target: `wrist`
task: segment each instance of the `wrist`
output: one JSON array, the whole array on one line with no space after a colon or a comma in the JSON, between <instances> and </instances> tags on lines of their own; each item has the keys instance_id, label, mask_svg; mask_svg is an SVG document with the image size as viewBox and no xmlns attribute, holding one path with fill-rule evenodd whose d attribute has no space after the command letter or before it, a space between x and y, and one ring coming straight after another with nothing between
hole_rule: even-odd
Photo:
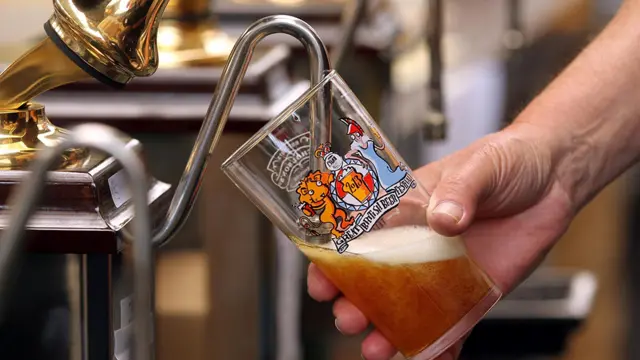
<instances>
[{"instance_id":1,"label":"wrist","mask_svg":"<svg viewBox=\"0 0 640 360\"><path fill-rule=\"evenodd\" d=\"M570 121L557 115L563 113L554 107L548 108L546 103L540 102L531 104L509 128L535 147L549 163L551 176L548 180L549 188L556 183L565 192L573 213L577 213L583 207L602 189L640 159L640 108L625 114L610 114L601 117L607 121L586 124ZM542 119L553 119L557 120L552 122L538 121Z\"/></svg>"},{"instance_id":2,"label":"wrist","mask_svg":"<svg viewBox=\"0 0 640 360\"><path fill-rule=\"evenodd\" d=\"M567 199L573 212L577 211L580 201L579 196L580 179L583 179L583 167L576 162L571 161L577 153L576 149L584 149L577 145L577 141L573 140L574 134L568 129L561 127L554 128L543 122L534 120L539 116L544 116L545 111L535 108L535 104L532 104L505 130L531 146L539 159L538 172L535 176L545 176L540 180L545 182L548 191L557 184L566 193Z\"/></svg>"},{"instance_id":3,"label":"wrist","mask_svg":"<svg viewBox=\"0 0 640 360\"><path fill-rule=\"evenodd\" d=\"M518 126L533 125L525 131L537 132L541 145L548 148L556 180L566 192L576 212L604 187L639 159L640 148L640 80L640 0L628 1L605 29L522 113L513 124Z\"/></svg>"}]
</instances>

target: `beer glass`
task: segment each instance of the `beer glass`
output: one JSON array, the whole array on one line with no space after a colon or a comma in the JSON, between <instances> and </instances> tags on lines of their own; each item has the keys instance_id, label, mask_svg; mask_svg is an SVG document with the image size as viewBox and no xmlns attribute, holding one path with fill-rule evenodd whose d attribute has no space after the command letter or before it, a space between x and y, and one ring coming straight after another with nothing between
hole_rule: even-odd
<instances>
[{"instance_id":1,"label":"beer glass","mask_svg":"<svg viewBox=\"0 0 640 360\"><path fill-rule=\"evenodd\" d=\"M428 194L339 75L332 71L317 85L306 92L282 113L266 125L223 163L222 169L234 183L342 292L406 358L428 360L436 357L467 333L490 309L499 300L501 293L467 255L462 238L440 236L427 226Z\"/></svg>"}]
</instances>

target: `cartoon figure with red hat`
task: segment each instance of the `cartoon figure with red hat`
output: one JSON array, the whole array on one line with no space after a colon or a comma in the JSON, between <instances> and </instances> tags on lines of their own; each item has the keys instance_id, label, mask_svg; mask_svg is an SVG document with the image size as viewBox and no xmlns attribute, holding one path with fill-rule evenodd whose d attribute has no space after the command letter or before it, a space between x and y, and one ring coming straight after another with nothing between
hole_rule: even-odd
<instances>
[{"instance_id":1,"label":"cartoon figure with red hat","mask_svg":"<svg viewBox=\"0 0 640 360\"><path fill-rule=\"evenodd\" d=\"M374 169L377 175L378 180L383 189L387 189L401 181L407 174L405 170L399 166L392 168L386 160L378 154L377 150L383 150L384 146L378 147L369 136L365 134L362 128L357 122L347 117L339 119L347 126L347 134L351 139L351 149L357 153L361 157L365 159Z\"/></svg>"}]
</instances>

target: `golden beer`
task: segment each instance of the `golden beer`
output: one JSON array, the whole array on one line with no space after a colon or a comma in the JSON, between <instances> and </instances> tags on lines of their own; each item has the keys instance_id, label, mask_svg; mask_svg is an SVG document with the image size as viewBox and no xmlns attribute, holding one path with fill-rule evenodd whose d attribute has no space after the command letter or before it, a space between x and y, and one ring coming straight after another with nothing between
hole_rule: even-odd
<instances>
[{"instance_id":1,"label":"golden beer","mask_svg":"<svg viewBox=\"0 0 640 360\"><path fill-rule=\"evenodd\" d=\"M440 339L439 343L434 346L435 353L425 356L436 355L460 337L474 324L462 321L468 313L473 312L473 322L478 321L497 300L498 295L492 284L467 256L461 239L443 237L425 227L384 228L367 234L350 242L347 252L339 254L328 246L324 248L296 241L299 247L343 293L346 297L365 314L382 334L405 356L410 358L421 353ZM464 329L454 329L459 323Z\"/></svg>"}]
</instances>

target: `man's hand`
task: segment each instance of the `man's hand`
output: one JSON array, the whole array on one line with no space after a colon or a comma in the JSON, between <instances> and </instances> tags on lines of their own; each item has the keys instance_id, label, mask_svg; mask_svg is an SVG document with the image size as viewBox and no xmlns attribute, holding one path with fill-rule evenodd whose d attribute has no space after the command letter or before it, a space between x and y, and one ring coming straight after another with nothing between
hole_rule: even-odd
<instances>
[{"instance_id":1,"label":"man's hand","mask_svg":"<svg viewBox=\"0 0 640 360\"><path fill-rule=\"evenodd\" d=\"M439 233L450 236L463 234L469 254L506 294L534 269L559 237L564 233L575 213L609 183L632 165L640 161L640 50L640 0L626 0L614 18L602 32L518 117L506 130L483 138L469 147L442 160L417 170L414 174L432 195L426 216L430 226ZM310 295L318 301L329 301L335 298L334 313L337 327L345 334L358 334L366 329L368 321L315 266L309 267L308 288ZM362 355L369 360L387 360L397 352L380 333L374 331L362 344ZM453 359L458 353L462 344L457 344L441 359Z\"/></svg>"},{"instance_id":2,"label":"man's hand","mask_svg":"<svg viewBox=\"0 0 640 360\"><path fill-rule=\"evenodd\" d=\"M553 148L540 141L539 131L530 125L522 124L482 139L466 149L415 171L416 179L432 194L426 216L431 227L441 234L452 236L462 234L467 246L469 255L484 269L502 291L508 292L529 274L566 229L574 213L571 201L556 177L554 167L558 162L547 149ZM346 299L315 265L311 264L308 273L308 292L317 301L335 301L333 309L336 326L344 335L354 335L365 331L369 323L365 315ZM373 331L362 343L362 356L369 360L388 360L396 354L396 350L378 331ZM449 350L441 359L455 359L461 350L462 342Z\"/></svg>"}]
</instances>

